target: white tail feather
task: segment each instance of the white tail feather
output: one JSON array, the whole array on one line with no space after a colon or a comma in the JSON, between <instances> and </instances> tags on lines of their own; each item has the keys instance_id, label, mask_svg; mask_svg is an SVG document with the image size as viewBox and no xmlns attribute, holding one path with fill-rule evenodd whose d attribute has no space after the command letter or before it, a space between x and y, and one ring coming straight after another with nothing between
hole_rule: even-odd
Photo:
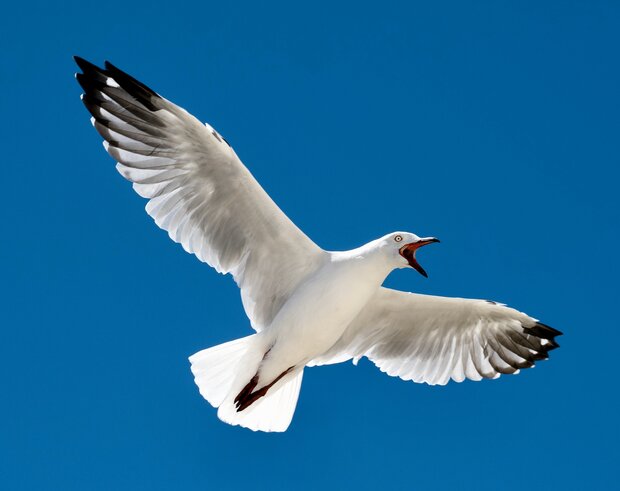
<instances>
[{"instance_id":1,"label":"white tail feather","mask_svg":"<svg viewBox=\"0 0 620 491\"><path fill-rule=\"evenodd\" d=\"M222 421L232 425L239 425L255 431L276 432L284 432L291 423L296 406L303 376L303 368L288 374L272 387L268 391L266 395L257 400L244 410L238 413L233 402L234 396L228 399L219 407L218 416Z\"/></svg>"},{"instance_id":2,"label":"white tail feather","mask_svg":"<svg viewBox=\"0 0 620 491\"><path fill-rule=\"evenodd\" d=\"M209 348L192 355L189 359L196 383L202 396L213 406L219 408L218 417L223 421L232 425L239 425L257 431L285 431L290 424L295 410L303 374L303 369L295 370L285 376L270 388L266 395L262 397L241 412L237 412L234 402L234 398L256 373L265 353L265 347L252 335Z\"/></svg>"},{"instance_id":3,"label":"white tail feather","mask_svg":"<svg viewBox=\"0 0 620 491\"><path fill-rule=\"evenodd\" d=\"M218 407L222 404L232 387L240 370L239 366L250 349L254 335L224 343L198 352L189 358L192 372L195 378L195 382L202 396L214 407Z\"/></svg>"}]
</instances>

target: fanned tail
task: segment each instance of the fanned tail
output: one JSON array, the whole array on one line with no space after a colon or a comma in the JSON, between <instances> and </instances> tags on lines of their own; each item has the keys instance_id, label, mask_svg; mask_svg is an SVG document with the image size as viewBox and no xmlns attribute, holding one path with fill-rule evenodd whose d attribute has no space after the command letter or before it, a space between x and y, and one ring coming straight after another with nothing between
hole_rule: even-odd
<instances>
[{"instance_id":1,"label":"fanned tail","mask_svg":"<svg viewBox=\"0 0 620 491\"><path fill-rule=\"evenodd\" d=\"M275 432L284 432L290 426L295 410L303 376L303 368L288 373L268 390L266 394L253 402L242 410L238 410L237 406L234 402L234 395L226 400L219 408L218 417L223 421L232 425L239 425L256 431Z\"/></svg>"},{"instance_id":2,"label":"fanned tail","mask_svg":"<svg viewBox=\"0 0 620 491\"><path fill-rule=\"evenodd\" d=\"M256 374L265 352L264 346L256 340L256 334L225 343L200 351L189 358L196 383L202 396L214 407L219 408L218 417L223 421L232 425L239 425L255 431L284 432L290 424L295 410L303 375L303 368L289 371L270 387L266 394L239 411L234 399Z\"/></svg>"},{"instance_id":3,"label":"fanned tail","mask_svg":"<svg viewBox=\"0 0 620 491\"><path fill-rule=\"evenodd\" d=\"M254 370L250 376L254 374L262 356L261 352L255 356L251 356L255 334L202 350L189 357L192 372L201 395L214 407L218 407L222 404L241 372ZM256 358L259 358L256 363L251 363ZM250 363L253 367L248 367Z\"/></svg>"}]
</instances>

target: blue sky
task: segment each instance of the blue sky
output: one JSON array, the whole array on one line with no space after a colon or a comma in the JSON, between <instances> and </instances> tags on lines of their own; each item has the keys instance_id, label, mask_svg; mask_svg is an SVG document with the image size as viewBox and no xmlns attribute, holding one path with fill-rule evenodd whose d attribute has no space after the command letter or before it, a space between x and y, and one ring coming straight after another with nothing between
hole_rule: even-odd
<instances>
[{"instance_id":1,"label":"blue sky","mask_svg":"<svg viewBox=\"0 0 620 491\"><path fill-rule=\"evenodd\" d=\"M3 308L0 350L3 400L0 406L0 487L4 489L120 490L459 489L610 489L618 485L618 273L619 84L620 8L615 2L459 2L333 3L178 2L33 2L5 5L0 27L3 50L0 71L5 186L2 195ZM219 130L282 209L320 246L345 250L399 228L442 238L442 242L419 255L430 279L405 270L392 273L386 284L403 290L498 300L525 311L565 333L550 360L522 373L492 381L431 387L388 378L367 361L307 370L294 422L286 434L258 434L224 425L195 389L186 358L197 350L250 333L235 284L183 252L144 214L144 202L116 172L79 100L72 54L100 63L108 59Z\"/></svg>"}]
</instances>

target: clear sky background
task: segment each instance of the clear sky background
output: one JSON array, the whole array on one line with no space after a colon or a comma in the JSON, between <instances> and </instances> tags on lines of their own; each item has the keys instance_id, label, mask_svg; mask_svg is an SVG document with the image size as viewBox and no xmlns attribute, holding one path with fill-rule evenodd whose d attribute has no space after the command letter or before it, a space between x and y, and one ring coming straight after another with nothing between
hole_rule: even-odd
<instances>
[{"instance_id":1,"label":"clear sky background","mask_svg":"<svg viewBox=\"0 0 620 491\"><path fill-rule=\"evenodd\" d=\"M1 327L0 488L8 490L206 490L429 489L611 489L618 486L618 297L620 74L620 8L617 2L356 2L352 3L292 2L121 2L32 2L4 5L1 19L0 120L3 147ZM294 420L286 434L259 434L222 424L194 385L186 357L197 350L251 333L233 279L219 275L171 242L143 211L145 203L116 172L79 99L73 53L99 64L108 59L219 130L282 209L322 248L350 249L395 229L436 236L443 241L419 254L429 280L408 269L393 273L386 283L402 290L498 300L525 311L565 333L551 359L517 376L431 388L390 378L366 361L307 370Z\"/></svg>"}]
</instances>

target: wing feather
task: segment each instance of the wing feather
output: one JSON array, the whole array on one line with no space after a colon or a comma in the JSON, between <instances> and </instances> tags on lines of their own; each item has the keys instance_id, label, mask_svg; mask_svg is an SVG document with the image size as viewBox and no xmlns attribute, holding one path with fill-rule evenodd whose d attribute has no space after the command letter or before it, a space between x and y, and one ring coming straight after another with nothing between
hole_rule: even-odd
<instances>
[{"instance_id":1,"label":"wing feather","mask_svg":"<svg viewBox=\"0 0 620 491\"><path fill-rule=\"evenodd\" d=\"M209 124L203 124L183 109L165 99L148 87L108 62L102 69L76 56L76 61L82 72L75 75L84 90L82 100L92 116L93 125L103 138L106 151L116 160L119 173L133 184L134 191L148 200L146 211L169 236L186 250L222 273L231 273L241 290L243 304L254 328L258 330L269 324L295 287L308 275L319 268L327 255L290 221L265 192L243 164L228 143Z\"/></svg>"},{"instance_id":2,"label":"wing feather","mask_svg":"<svg viewBox=\"0 0 620 491\"><path fill-rule=\"evenodd\" d=\"M326 353L308 365L318 365L334 363L366 356L382 370L390 375L417 382L444 385L450 380L460 382L466 379L498 378L502 374L516 374L522 369L534 366L536 361L548 358L548 352L558 347L554 338L562 333L514 309L489 301L439 297L415 294L380 288L376 295L345 331L340 340Z\"/></svg>"}]
</instances>

